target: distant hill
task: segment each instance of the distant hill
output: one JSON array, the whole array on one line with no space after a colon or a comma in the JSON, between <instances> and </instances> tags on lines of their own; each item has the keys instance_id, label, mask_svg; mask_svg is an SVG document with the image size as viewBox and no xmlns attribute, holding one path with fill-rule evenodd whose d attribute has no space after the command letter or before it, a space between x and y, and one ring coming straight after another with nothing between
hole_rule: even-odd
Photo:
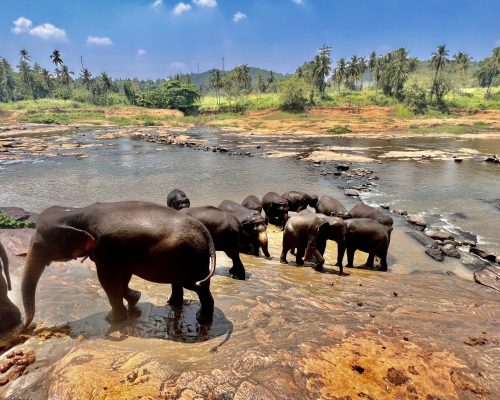
<instances>
[{"instance_id":1,"label":"distant hill","mask_svg":"<svg viewBox=\"0 0 500 400\"><path fill-rule=\"evenodd\" d=\"M208 87L210 75L210 71L204 71L206 72L195 73L183 74L184 77L189 77L190 80L194 85L199 86L202 84ZM256 77L260 73L265 80L270 76L271 71L260 68L254 67L250 67L250 75L252 79L252 84L254 84ZM280 73L273 71L274 76L277 80L281 80L285 79L288 75ZM225 72L230 72L229 70Z\"/></svg>"}]
</instances>

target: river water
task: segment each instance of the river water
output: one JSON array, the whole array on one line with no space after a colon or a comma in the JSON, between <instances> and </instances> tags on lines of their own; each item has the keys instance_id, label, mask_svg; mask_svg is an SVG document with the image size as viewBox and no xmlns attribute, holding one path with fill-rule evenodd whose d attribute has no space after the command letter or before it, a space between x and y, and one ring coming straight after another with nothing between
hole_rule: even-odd
<instances>
[{"instance_id":1,"label":"river water","mask_svg":"<svg viewBox=\"0 0 500 400\"><path fill-rule=\"evenodd\" d=\"M358 270L343 278L334 273L335 246L327 247L325 273L279 264L282 232L271 226L269 230L271 260L241 255L247 270L247 281L238 281L228 278L229 258L217 253L217 272L211 282L216 304L215 321L208 332L200 332L194 317L199 306L195 295L186 290L186 303L180 315L164 305L171 289L134 277L130 286L143 292L139 306L140 313L124 324L110 327L103 317L110 308L91 262L56 263L45 271L38 286L36 321L49 328L67 323L60 337L45 341L36 336L24 344L24 349L36 350L38 367L0 390L0 398L135 398L138 394L152 398L179 398L185 389L204 394L205 398L324 398L323 384L313 382L337 365L341 381L328 378L328 385L338 386L334 393L355 396L371 387L373 398L392 398L407 386L388 386L384 377L389 364L398 368L417 368L425 379L420 383L417 374L411 378L419 393L448 398L453 387L451 366L464 359L487 378L493 398L498 391L498 357L489 346L470 348L462 343L469 336L492 332L497 338L498 292L471 282L474 268L466 262L471 256L463 250L461 260L447 258L441 264L424 255L424 249L405 233L411 229L402 217L394 215L395 225L388 257L389 273ZM297 190L336 196L350 209L358 201L344 196L338 178L318 173L321 168L297 159L233 156L123 138L95 140L92 131L75 135L71 140L98 147L82 148L80 157L65 156L33 158L26 152L17 160L0 164L0 206L18 206L37 212L53 204L81 206L97 201L138 199L164 203L167 193L175 186L186 191L193 205L218 204L225 199L242 200L246 195ZM299 143L270 136L262 139L262 146L307 153L324 146L343 146L343 152L384 159L365 164L381 178L374 190L361 196L369 203L382 203L426 215L433 225L461 233L473 232L486 247L498 251L500 240L497 233L500 212L496 207L499 198L498 167L480 161L483 154L500 152L499 141L471 141L466 144L434 139L382 142L378 140L332 139L307 139ZM458 146L477 150L476 156L459 164L447 160L427 162L381 158L389 151L400 151L409 147L429 149ZM227 146L250 145L253 139L198 129L190 134ZM31 232L2 232L0 238L13 255L21 252L27 244ZM22 257L11 257L13 288L10 297L18 305L22 304L19 288L23 262ZM355 332L363 336L355 344L347 342L323 357L317 351L347 338ZM347 362L373 369L366 382ZM359 253L354 264L361 265L367 256ZM218 353L209 352L214 346L223 345ZM382 346L385 355L369 346ZM321 357L329 360L323 370ZM434 353L443 348L453 353Z\"/></svg>"}]
</instances>

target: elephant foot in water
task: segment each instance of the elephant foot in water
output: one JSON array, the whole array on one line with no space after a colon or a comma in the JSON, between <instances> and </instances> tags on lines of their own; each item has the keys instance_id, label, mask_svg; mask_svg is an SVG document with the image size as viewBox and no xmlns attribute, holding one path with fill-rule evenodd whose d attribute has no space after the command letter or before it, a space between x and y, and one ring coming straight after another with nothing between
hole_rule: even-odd
<instances>
[{"instance_id":1,"label":"elephant foot in water","mask_svg":"<svg viewBox=\"0 0 500 400\"><path fill-rule=\"evenodd\" d=\"M106 316L105 318L108 322L113 323L122 321L126 319L128 315L125 307L122 308L124 309L114 309L109 312Z\"/></svg>"},{"instance_id":2,"label":"elephant foot in water","mask_svg":"<svg viewBox=\"0 0 500 400\"><path fill-rule=\"evenodd\" d=\"M130 308L134 307L138 302L141 296L141 292L133 289L127 288L124 297L128 304Z\"/></svg>"},{"instance_id":3,"label":"elephant foot in water","mask_svg":"<svg viewBox=\"0 0 500 400\"><path fill-rule=\"evenodd\" d=\"M244 269L233 266L233 267L229 269L229 274L235 278L239 280L245 280L245 271Z\"/></svg>"}]
</instances>

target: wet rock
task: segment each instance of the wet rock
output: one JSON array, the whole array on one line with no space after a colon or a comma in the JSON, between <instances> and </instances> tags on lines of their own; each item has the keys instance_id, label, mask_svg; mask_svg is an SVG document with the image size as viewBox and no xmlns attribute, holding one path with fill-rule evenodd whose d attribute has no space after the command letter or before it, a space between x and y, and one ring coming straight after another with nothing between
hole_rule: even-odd
<instances>
[{"instance_id":1,"label":"wet rock","mask_svg":"<svg viewBox=\"0 0 500 400\"><path fill-rule=\"evenodd\" d=\"M239 387L235 395L234 396L234 400L271 400L276 399L274 395L262 387L261 386L257 386L249 382L244 381Z\"/></svg>"},{"instance_id":2,"label":"wet rock","mask_svg":"<svg viewBox=\"0 0 500 400\"><path fill-rule=\"evenodd\" d=\"M470 247L469 251L474 254L484 259L492 262L496 262L496 255L487 251L480 249L476 247Z\"/></svg>"},{"instance_id":3,"label":"wet rock","mask_svg":"<svg viewBox=\"0 0 500 400\"><path fill-rule=\"evenodd\" d=\"M427 224L424 217L419 215L414 214L410 214L406 216L407 223L408 221L410 224L425 228Z\"/></svg>"},{"instance_id":4,"label":"wet rock","mask_svg":"<svg viewBox=\"0 0 500 400\"><path fill-rule=\"evenodd\" d=\"M496 155L493 155L485 159L487 160L484 161L488 162L495 163L500 163L500 161L499 157L495 154Z\"/></svg>"},{"instance_id":5,"label":"wet rock","mask_svg":"<svg viewBox=\"0 0 500 400\"><path fill-rule=\"evenodd\" d=\"M441 247L441 251L446 255L450 257L459 258L460 258L460 254L456 248L453 244L446 244Z\"/></svg>"},{"instance_id":6,"label":"wet rock","mask_svg":"<svg viewBox=\"0 0 500 400\"><path fill-rule=\"evenodd\" d=\"M4 385L15 380L24 373L27 367L31 364L35 362L36 358L34 351L29 351L25 352L22 350L16 350L6 355L7 360L3 361L0 365L0 372L5 375L0 376L0 386Z\"/></svg>"},{"instance_id":7,"label":"wet rock","mask_svg":"<svg viewBox=\"0 0 500 400\"><path fill-rule=\"evenodd\" d=\"M474 272L474 280L479 283L486 286L490 287L500 292L500 267L493 265L485 265L484 267Z\"/></svg>"},{"instance_id":8,"label":"wet rock","mask_svg":"<svg viewBox=\"0 0 500 400\"><path fill-rule=\"evenodd\" d=\"M459 163L460 163L464 160L461 158L454 158L454 162Z\"/></svg>"},{"instance_id":9,"label":"wet rock","mask_svg":"<svg viewBox=\"0 0 500 400\"><path fill-rule=\"evenodd\" d=\"M336 166L337 170L342 171L346 171L350 169L348 168L350 168L348 164L343 163L341 164L337 164Z\"/></svg>"},{"instance_id":10,"label":"wet rock","mask_svg":"<svg viewBox=\"0 0 500 400\"><path fill-rule=\"evenodd\" d=\"M466 340L463 342L469 346L484 345L488 344L488 340L486 337L482 336L476 337L471 336Z\"/></svg>"},{"instance_id":11,"label":"wet rock","mask_svg":"<svg viewBox=\"0 0 500 400\"><path fill-rule=\"evenodd\" d=\"M391 210L395 213L396 213L400 215L404 216L408 215L407 211L399 209L395 209Z\"/></svg>"},{"instance_id":12,"label":"wet rock","mask_svg":"<svg viewBox=\"0 0 500 400\"><path fill-rule=\"evenodd\" d=\"M433 248L425 250L425 253L437 261L442 261L444 260L444 256L442 251L440 249L436 249Z\"/></svg>"},{"instance_id":13,"label":"wet rock","mask_svg":"<svg viewBox=\"0 0 500 400\"><path fill-rule=\"evenodd\" d=\"M437 243L431 238L421 232L413 231L409 231L405 233L407 234L413 238L422 245L429 248L435 248L437 247Z\"/></svg>"},{"instance_id":14,"label":"wet rock","mask_svg":"<svg viewBox=\"0 0 500 400\"><path fill-rule=\"evenodd\" d=\"M381 203L380 208L388 210L390 207L388 204L382 204Z\"/></svg>"},{"instance_id":15,"label":"wet rock","mask_svg":"<svg viewBox=\"0 0 500 400\"><path fill-rule=\"evenodd\" d=\"M392 367L388 369L387 374L385 378L386 381L394 385L399 386L405 384L410 381L410 378L406 376L403 372L398 370Z\"/></svg>"},{"instance_id":16,"label":"wet rock","mask_svg":"<svg viewBox=\"0 0 500 400\"><path fill-rule=\"evenodd\" d=\"M228 149L223 147L221 147L220 150L221 153L227 153L228 151Z\"/></svg>"},{"instance_id":17,"label":"wet rock","mask_svg":"<svg viewBox=\"0 0 500 400\"><path fill-rule=\"evenodd\" d=\"M425 234L433 239L438 240L444 241L453 239L453 236L447 232L441 231L432 231L428 232L425 232Z\"/></svg>"},{"instance_id":18,"label":"wet rock","mask_svg":"<svg viewBox=\"0 0 500 400\"><path fill-rule=\"evenodd\" d=\"M338 177L339 176L343 175L342 174L341 172L333 172L333 175Z\"/></svg>"},{"instance_id":19,"label":"wet rock","mask_svg":"<svg viewBox=\"0 0 500 400\"><path fill-rule=\"evenodd\" d=\"M355 197L359 197L360 194L359 191L352 189L347 189L343 191L345 196Z\"/></svg>"},{"instance_id":20,"label":"wet rock","mask_svg":"<svg viewBox=\"0 0 500 400\"><path fill-rule=\"evenodd\" d=\"M466 239L462 241L462 244L465 246L475 247L476 246L476 242L471 240Z\"/></svg>"}]
</instances>

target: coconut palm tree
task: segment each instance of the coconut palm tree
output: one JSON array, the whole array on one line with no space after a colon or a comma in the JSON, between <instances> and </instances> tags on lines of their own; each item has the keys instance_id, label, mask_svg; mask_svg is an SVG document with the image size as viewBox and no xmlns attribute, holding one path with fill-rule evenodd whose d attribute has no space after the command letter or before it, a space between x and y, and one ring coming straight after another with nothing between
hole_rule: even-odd
<instances>
[{"instance_id":1,"label":"coconut palm tree","mask_svg":"<svg viewBox=\"0 0 500 400\"><path fill-rule=\"evenodd\" d=\"M314 60L313 77L315 81L321 96L323 96L326 88L326 79L330 73L331 69L331 47L324 45L319 51Z\"/></svg>"},{"instance_id":2,"label":"coconut palm tree","mask_svg":"<svg viewBox=\"0 0 500 400\"><path fill-rule=\"evenodd\" d=\"M221 71L217 69L211 69L210 74L209 85L214 89L216 93L217 105L220 106L220 90L223 86L223 82L222 75Z\"/></svg>"},{"instance_id":3,"label":"coconut palm tree","mask_svg":"<svg viewBox=\"0 0 500 400\"><path fill-rule=\"evenodd\" d=\"M59 78L62 84L67 86L71 83L72 79L71 75L75 75L74 74L73 72L69 70L68 66L64 65L63 65L60 72Z\"/></svg>"},{"instance_id":4,"label":"coconut palm tree","mask_svg":"<svg viewBox=\"0 0 500 400\"><path fill-rule=\"evenodd\" d=\"M358 80L360 75L359 66L359 58L357 55L353 55L348 63L346 72L348 85L352 91L356 86L355 84L357 80Z\"/></svg>"},{"instance_id":5,"label":"coconut palm tree","mask_svg":"<svg viewBox=\"0 0 500 400\"><path fill-rule=\"evenodd\" d=\"M251 78L249 74L250 70L249 66L246 63L242 65L235 68L236 76L236 80L240 89L248 90L251 86Z\"/></svg>"},{"instance_id":6,"label":"coconut palm tree","mask_svg":"<svg viewBox=\"0 0 500 400\"><path fill-rule=\"evenodd\" d=\"M446 48L446 45L443 44L438 46L436 51L432 53L430 63L430 68L435 70L435 74L431 91L431 101L436 88L436 84L439 72L445 69L445 67L449 60L448 58L449 52Z\"/></svg>"},{"instance_id":7,"label":"coconut palm tree","mask_svg":"<svg viewBox=\"0 0 500 400\"><path fill-rule=\"evenodd\" d=\"M359 57L358 62L359 79L360 83L360 90L364 89L363 88L363 75L365 72L367 68L367 64L364 58L363 57Z\"/></svg>"},{"instance_id":8,"label":"coconut palm tree","mask_svg":"<svg viewBox=\"0 0 500 400\"><path fill-rule=\"evenodd\" d=\"M51 74L50 73L47 69L42 69L41 73L42 77L42 79L48 91L48 92L50 96L53 89L54 86Z\"/></svg>"},{"instance_id":9,"label":"coconut palm tree","mask_svg":"<svg viewBox=\"0 0 500 400\"><path fill-rule=\"evenodd\" d=\"M469 68L472 60L471 56L467 53L460 51L454 55L453 60L454 65L459 69L466 75Z\"/></svg>"},{"instance_id":10,"label":"coconut palm tree","mask_svg":"<svg viewBox=\"0 0 500 400\"><path fill-rule=\"evenodd\" d=\"M64 62L63 61L61 57L60 51L56 49L57 50L54 50L50 56L51 59L57 70L59 66L62 66Z\"/></svg>"},{"instance_id":11,"label":"coconut palm tree","mask_svg":"<svg viewBox=\"0 0 500 400\"><path fill-rule=\"evenodd\" d=\"M346 82L347 76L347 66L345 58L340 58L337 62L337 66L335 70L334 76L334 80L336 81L338 85L338 90L340 94L340 89L342 82Z\"/></svg>"},{"instance_id":12,"label":"coconut palm tree","mask_svg":"<svg viewBox=\"0 0 500 400\"><path fill-rule=\"evenodd\" d=\"M81 72L80 76L82 84L86 87L87 90L90 90L90 88L92 81L92 75L90 71L86 68L84 68Z\"/></svg>"},{"instance_id":13,"label":"coconut palm tree","mask_svg":"<svg viewBox=\"0 0 500 400\"><path fill-rule=\"evenodd\" d=\"M29 61L31 61L31 57L26 49L22 49L19 54L20 56L19 72L20 72L22 80L28 88L32 98L34 101L35 97L34 92L32 88L32 80L31 71L29 65Z\"/></svg>"},{"instance_id":14,"label":"coconut palm tree","mask_svg":"<svg viewBox=\"0 0 500 400\"><path fill-rule=\"evenodd\" d=\"M111 89L113 85L112 80L106 72L103 72L99 77L102 83L104 91L107 92Z\"/></svg>"},{"instance_id":15,"label":"coconut palm tree","mask_svg":"<svg viewBox=\"0 0 500 400\"><path fill-rule=\"evenodd\" d=\"M375 51L372 51L369 56L369 59L367 65L369 71L370 77L370 86L373 79L373 74L375 70L377 63L377 56Z\"/></svg>"},{"instance_id":16,"label":"coconut palm tree","mask_svg":"<svg viewBox=\"0 0 500 400\"><path fill-rule=\"evenodd\" d=\"M28 51L24 49L23 49L21 50L20 51L20 61L23 61L27 62L31 61L31 57Z\"/></svg>"}]
</instances>

